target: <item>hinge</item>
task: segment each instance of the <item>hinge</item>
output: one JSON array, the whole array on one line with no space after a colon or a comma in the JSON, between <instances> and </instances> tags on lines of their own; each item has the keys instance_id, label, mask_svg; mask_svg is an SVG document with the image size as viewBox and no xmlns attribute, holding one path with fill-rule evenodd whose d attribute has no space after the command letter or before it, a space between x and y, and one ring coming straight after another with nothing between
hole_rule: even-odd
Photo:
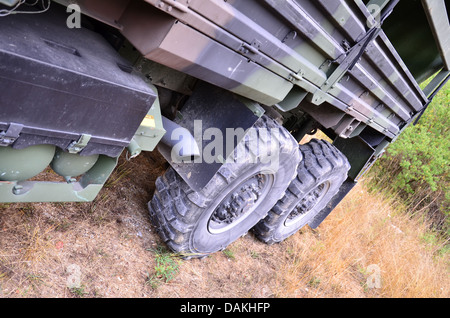
<instances>
[{"instance_id":1,"label":"hinge","mask_svg":"<svg viewBox=\"0 0 450 318\"><path fill-rule=\"evenodd\" d=\"M295 73L293 72L289 74L289 81L294 82L300 81L302 80L304 75L303 71L300 70L298 73Z\"/></svg>"},{"instance_id":2,"label":"hinge","mask_svg":"<svg viewBox=\"0 0 450 318\"><path fill-rule=\"evenodd\" d=\"M86 147L92 136L88 134L82 134L78 141L74 141L67 147L67 151L70 153L75 154L79 153Z\"/></svg>"},{"instance_id":3,"label":"hinge","mask_svg":"<svg viewBox=\"0 0 450 318\"><path fill-rule=\"evenodd\" d=\"M245 54L248 54L249 52L253 54L257 54L259 53L258 48L255 47L246 43L242 43L241 48L240 46L239 51Z\"/></svg>"},{"instance_id":4,"label":"hinge","mask_svg":"<svg viewBox=\"0 0 450 318\"><path fill-rule=\"evenodd\" d=\"M6 131L0 132L0 146L6 147L11 145L18 139L21 132L24 126L20 124L12 123L11 123Z\"/></svg>"},{"instance_id":5,"label":"hinge","mask_svg":"<svg viewBox=\"0 0 450 318\"><path fill-rule=\"evenodd\" d=\"M244 55L251 59L252 59L254 55L258 55L260 54L261 44L262 46L261 42L255 39L256 40L253 40L251 44L250 44L243 42L238 50L240 52Z\"/></svg>"},{"instance_id":6,"label":"hinge","mask_svg":"<svg viewBox=\"0 0 450 318\"><path fill-rule=\"evenodd\" d=\"M182 12L183 13L188 13L189 11L188 7L179 2L178 2L175 0L161 0L159 6L162 10L164 8L164 4L168 5L167 6L166 11L172 11L172 8L174 8Z\"/></svg>"}]
</instances>

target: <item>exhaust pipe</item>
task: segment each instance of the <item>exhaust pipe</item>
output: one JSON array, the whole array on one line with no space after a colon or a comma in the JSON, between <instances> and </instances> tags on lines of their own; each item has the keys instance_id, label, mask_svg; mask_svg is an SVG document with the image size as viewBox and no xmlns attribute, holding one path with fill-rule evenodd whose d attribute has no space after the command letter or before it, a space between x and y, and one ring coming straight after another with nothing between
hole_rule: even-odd
<instances>
[{"instance_id":1,"label":"exhaust pipe","mask_svg":"<svg viewBox=\"0 0 450 318\"><path fill-rule=\"evenodd\" d=\"M200 157L200 151L197 143L191 133L187 129L180 126L166 117L162 116L162 120L163 126L166 131L166 133L161 140L162 143L168 146L172 149L171 154L172 159L174 162L181 163L184 161L192 161Z\"/></svg>"}]
</instances>

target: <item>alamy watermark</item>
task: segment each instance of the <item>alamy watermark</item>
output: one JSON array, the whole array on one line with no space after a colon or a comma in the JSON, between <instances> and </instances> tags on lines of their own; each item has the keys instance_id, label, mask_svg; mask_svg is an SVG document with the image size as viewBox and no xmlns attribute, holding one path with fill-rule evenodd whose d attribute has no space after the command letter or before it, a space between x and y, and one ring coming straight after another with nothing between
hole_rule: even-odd
<instances>
[{"instance_id":1,"label":"alamy watermark","mask_svg":"<svg viewBox=\"0 0 450 318\"><path fill-rule=\"evenodd\" d=\"M381 28L382 24L382 11L389 2L389 0L385 0L381 1L377 1L377 3L369 3L367 6L367 10L369 11L370 15L367 19L366 23L367 25L370 29L375 28Z\"/></svg>"},{"instance_id":2,"label":"alamy watermark","mask_svg":"<svg viewBox=\"0 0 450 318\"><path fill-rule=\"evenodd\" d=\"M177 128L170 132L168 136L173 146L171 150L171 160L175 163L205 163L209 164L218 163L222 164L227 163L234 163L261 164L267 166L269 170L277 171L279 167L279 161L281 145L281 128L250 128L245 130L242 128L226 128L224 131L218 128L214 127L203 129L203 125L201 120L194 120L193 135L186 135L186 130L183 128ZM196 154L196 156L186 157L185 154Z\"/></svg>"},{"instance_id":3,"label":"alamy watermark","mask_svg":"<svg viewBox=\"0 0 450 318\"><path fill-rule=\"evenodd\" d=\"M67 266L66 270L69 275L67 278L66 282L66 286L70 289L74 289L82 287L81 286L81 267L75 264L71 264Z\"/></svg>"},{"instance_id":4,"label":"alamy watermark","mask_svg":"<svg viewBox=\"0 0 450 318\"><path fill-rule=\"evenodd\" d=\"M379 266L375 264L370 264L366 269L366 273L370 275L367 277L366 284L367 288L373 288L380 289L381 287L381 270Z\"/></svg>"},{"instance_id":5,"label":"alamy watermark","mask_svg":"<svg viewBox=\"0 0 450 318\"><path fill-rule=\"evenodd\" d=\"M81 9L79 5L75 4L70 4L69 6L68 4L66 11L66 12L70 14L66 20L66 24L69 29L72 29L77 28L77 29L81 28Z\"/></svg>"},{"instance_id":6,"label":"alamy watermark","mask_svg":"<svg viewBox=\"0 0 450 318\"><path fill-rule=\"evenodd\" d=\"M381 5L373 3L367 5L367 9L371 15L367 19L366 23L369 28L377 27L381 27L380 23L381 21L381 13L383 8L390 0L385 0ZM71 29L76 28L81 28L81 9L79 5L75 3L72 3L67 6L66 12L70 14L66 21L67 27Z\"/></svg>"}]
</instances>

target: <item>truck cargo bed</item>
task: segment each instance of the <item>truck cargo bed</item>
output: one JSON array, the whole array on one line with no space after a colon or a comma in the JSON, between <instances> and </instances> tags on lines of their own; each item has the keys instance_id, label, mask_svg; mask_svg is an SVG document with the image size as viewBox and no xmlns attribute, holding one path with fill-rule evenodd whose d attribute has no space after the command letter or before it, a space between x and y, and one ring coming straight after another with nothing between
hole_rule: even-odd
<instances>
[{"instance_id":1,"label":"truck cargo bed","mask_svg":"<svg viewBox=\"0 0 450 318\"><path fill-rule=\"evenodd\" d=\"M266 105L278 105L285 111L297 106L302 101L314 108L317 113L324 113L326 108L335 107L338 111L334 117L325 120L344 136L348 136L362 123L368 125L392 139L398 135L402 127L421 111L428 100L382 29L377 32L370 44L365 42L377 27L370 28L371 15L362 1L327 0L312 1L306 0L262 0L231 1L207 0L173 1L145 0L155 7L169 14L171 18L148 25L153 31L144 36L133 25L142 25L141 21L130 22L125 11L120 21L124 26L123 32L144 55L149 59L232 91ZM281 103L290 93L298 103L287 107ZM129 5L128 12L147 10L142 3Z\"/></svg>"}]
</instances>

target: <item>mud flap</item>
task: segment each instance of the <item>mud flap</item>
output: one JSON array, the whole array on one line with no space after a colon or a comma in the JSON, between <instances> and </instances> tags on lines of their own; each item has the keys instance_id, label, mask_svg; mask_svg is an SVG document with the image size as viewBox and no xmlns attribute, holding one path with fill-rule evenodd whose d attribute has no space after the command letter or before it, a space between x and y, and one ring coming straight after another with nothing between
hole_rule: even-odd
<instances>
[{"instance_id":1,"label":"mud flap","mask_svg":"<svg viewBox=\"0 0 450 318\"><path fill-rule=\"evenodd\" d=\"M358 183L348 178L341 186L338 193L334 196L323 210L315 216L315 218L308 224L311 228L316 229L328 216L343 199L354 187Z\"/></svg>"},{"instance_id":2,"label":"mud flap","mask_svg":"<svg viewBox=\"0 0 450 318\"><path fill-rule=\"evenodd\" d=\"M207 185L223 164L225 160L237 145L244 135L241 133L252 127L259 118L264 114L264 110L257 103L247 100L220 88L206 83L200 83L175 120L177 124L189 130L196 140L201 152L200 158L187 162L178 162L172 158L170 148L162 144L158 145L158 150L174 169L192 189L198 191ZM204 157L204 151L214 148L212 143L217 146L215 150L222 149L222 153L216 151L213 156ZM171 138L178 138L174 134ZM230 148L230 142L234 146Z\"/></svg>"}]
</instances>

